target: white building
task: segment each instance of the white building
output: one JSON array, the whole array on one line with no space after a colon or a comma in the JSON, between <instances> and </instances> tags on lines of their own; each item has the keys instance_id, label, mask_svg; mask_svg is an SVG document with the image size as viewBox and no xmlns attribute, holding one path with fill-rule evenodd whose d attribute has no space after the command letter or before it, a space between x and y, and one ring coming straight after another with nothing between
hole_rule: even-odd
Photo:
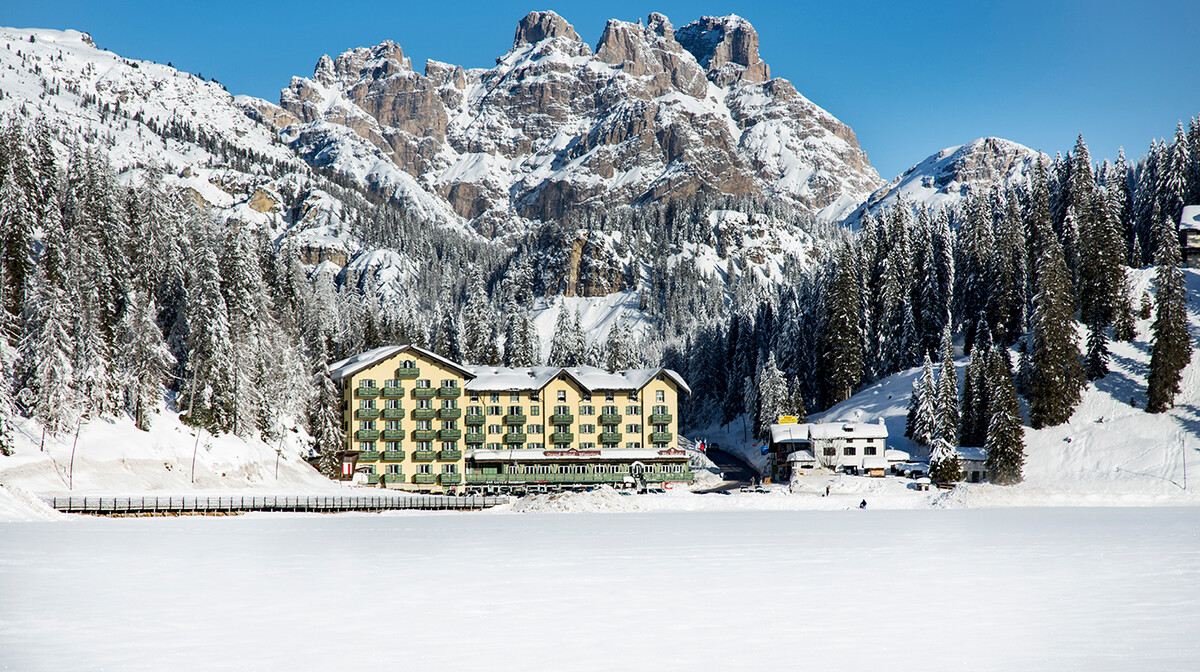
<instances>
[{"instance_id":1,"label":"white building","mask_svg":"<svg viewBox=\"0 0 1200 672\"><path fill-rule=\"evenodd\" d=\"M789 480L794 470L800 472L820 467L882 476L887 466L886 449L887 429L881 418L878 423L849 422L777 424L771 426L770 467L772 478L778 481Z\"/></svg>"},{"instance_id":2,"label":"white building","mask_svg":"<svg viewBox=\"0 0 1200 672\"><path fill-rule=\"evenodd\" d=\"M1183 207L1179 229L1181 249L1181 258L1183 266L1191 268L1200 268L1200 205L1191 205Z\"/></svg>"}]
</instances>

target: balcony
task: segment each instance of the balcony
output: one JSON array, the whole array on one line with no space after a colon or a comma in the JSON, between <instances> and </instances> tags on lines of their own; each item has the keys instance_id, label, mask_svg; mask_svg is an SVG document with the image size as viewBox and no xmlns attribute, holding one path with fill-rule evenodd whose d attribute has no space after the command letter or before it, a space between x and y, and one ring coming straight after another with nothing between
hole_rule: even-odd
<instances>
[{"instance_id":1,"label":"balcony","mask_svg":"<svg viewBox=\"0 0 1200 672\"><path fill-rule=\"evenodd\" d=\"M385 483L405 483L405 475L402 473L388 473L383 475Z\"/></svg>"},{"instance_id":2,"label":"balcony","mask_svg":"<svg viewBox=\"0 0 1200 672\"><path fill-rule=\"evenodd\" d=\"M356 430L355 435L355 440L368 440L373 441L379 438L379 430Z\"/></svg>"},{"instance_id":3,"label":"balcony","mask_svg":"<svg viewBox=\"0 0 1200 672\"><path fill-rule=\"evenodd\" d=\"M438 410L437 417L443 419L456 419L462 417L462 409L456 408L443 408Z\"/></svg>"},{"instance_id":4,"label":"balcony","mask_svg":"<svg viewBox=\"0 0 1200 672\"><path fill-rule=\"evenodd\" d=\"M433 398L436 394L436 390L433 388L414 388L411 395L415 398Z\"/></svg>"},{"instance_id":5,"label":"balcony","mask_svg":"<svg viewBox=\"0 0 1200 672\"><path fill-rule=\"evenodd\" d=\"M354 417L358 419L377 419L380 415L380 410L375 408L357 408L355 410Z\"/></svg>"},{"instance_id":6,"label":"balcony","mask_svg":"<svg viewBox=\"0 0 1200 672\"><path fill-rule=\"evenodd\" d=\"M438 459L444 461L456 461L461 459L463 455L462 451L458 450L441 450Z\"/></svg>"},{"instance_id":7,"label":"balcony","mask_svg":"<svg viewBox=\"0 0 1200 672\"><path fill-rule=\"evenodd\" d=\"M485 441L485 434L481 433L467 433L464 437L465 443L470 444L483 444Z\"/></svg>"},{"instance_id":8,"label":"balcony","mask_svg":"<svg viewBox=\"0 0 1200 672\"><path fill-rule=\"evenodd\" d=\"M670 442L674 436L668 432L654 432L649 435L649 441L653 443L661 443Z\"/></svg>"},{"instance_id":9,"label":"balcony","mask_svg":"<svg viewBox=\"0 0 1200 672\"><path fill-rule=\"evenodd\" d=\"M454 386L446 386L438 388L438 396L445 398L456 398L461 396L462 390L460 387Z\"/></svg>"},{"instance_id":10,"label":"balcony","mask_svg":"<svg viewBox=\"0 0 1200 672\"><path fill-rule=\"evenodd\" d=\"M381 475L372 473L367 475L367 480L368 484L373 485L377 485L380 481Z\"/></svg>"},{"instance_id":11,"label":"balcony","mask_svg":"<svg viewBox=\"0 0 1200 672\"><path fill-rule=\"evenodd\" d=\"M415 461L431 461L435 459L436 455L436 451L430 450L415 450L412 454L412 459Z\"/></svg>"},{"instance_id":12,"label":"balcony","mask_svg":"<svg viewBox=\"0 0 1200 672\"><path fill-rule=\"evenodd\" d=\"M465 425L481 425L485 424L485 416L480 414L479 415L473 414L466 414L463 420Z\"/></svg>"},{"instance_id":13,"label":"balcony","mask_svg":"<svg viewBox=\"0 0 1200 672\"><path fill-rule=\"evenodd\" d=\"M387 419L404 419L404 410L398 407L396 408L383 408L381 414L382 418Z\"/></svg>"},{"instance_id":14,"label":"balcony","mask_svg":"<svg viewBox=\"0 0 1200 672\"><path fill-rule=\"evenodd\" d=\"M436 409L428 408L420 408L412 410L412 415L414 419L432 419L436 417L437 413Z\"/></svg>"},{"instance_id":15,"label":"balcony","mask_svg":"<svg viewBox=\"0 0 1200 672\"><path fill-rule=\"evenodd\" d=\"M619 443L623 435L621 433L611 432L604 432L599 435L599 442L603 444Z\"/></svg>"},{"instance_id":16,"label":"balcony","mask_svg":"<svg viewBox=\"0 0 1200 672\"><path fill-rule=\"evenodd\" d=\"M551 442L556 444L563 443L570 443L574 441L574 434L569 432L562 432L558 433L551 434Z\"/></svg>"},{"instance_id":17,"label":"balcony","mask_svg":"<svg viewBox=\"0 0 1200 672\"><path fill-rule=\"evenodd\" d=\"M405 456L405 452L401 450L395 450L391 451L383 451L381 456L383 461L402 461Z\"/></svg>"},{"instance_id":18,"label":"balcony","mask_svg":"<svg viewBox=\"0 0 1200 672\"><path fill-rule=\"evenodd\" d=\"M413 476L413 483L420 484L432 484L436 482L436 474L428 474L418 473Z\"/></svg>"},{"instance_id":19,"label":"balcony","mask_svg":"<svg viewBox=\"0 0 1200 672\"><path fill-rule=\"evenodd\" d=\"M357 387L355 390L355 396L362 398L374 398L379 396L380 390L376 387Z\"/></svg>"},{"instance_id":20,"label":"balcony","mask_svg":"<svg viewBox=\"0 0 1200 672\"><path fill-rule=\"evenodd\" d=\"M610 425L619 424L621 421L621 415L617 414L603 414L598 417L598 423L602 425Z\"/></svg>"},{"instance_id":21,"label":"balcony","mask_svg":"<svg viewBox=\"0 0 1200 672\"><path fill-rule=\"evenodd\" d=\"M387 441L399 441L404 439L405 431L398 429L386 429L382 431L381 436L382 440Z\"/></svg>"},{"instance_id":22,"label":"balcony","mask_svg":"<svg viewBox=\"0 0 1200 672\"><path fill-rule=\"evenodd\" d=\"M522 433L509 433L504 435L504 441L507 443L525 443L527 439L526 434Z\"/></svg>"},{"instance_id":23,"label":"balcony","mask_svg":"<svg viewBox=\"0 0 1200 672\"><path fill-rule=\"evenodd\" d=\"M420 377L420 369L416 366L411 368L398 368L395 372L395 377L401 379L414 379Z\"/></svg>"},{"instance_id":24,"label":"balcony","mask_svg":"<svg viewBox=\"0 0 1200 672\"><path fill-rule=\"evenodd\" d=\"M505 415L503 420L504 424L525 424L527 419L524 414L508 414L510 415Z\"/></svg>"},{"instance_id":25,"label":"balcony","mask_svg":"<svg viewBox=\"0 0 1200 672\"><path fill-rule=\"evenodd\" d=\"M550 417L550 424L555 425L571 424L575 417L571 414L555 414Z\"/></svg>"},{"instance_id":26,"label":"balcony","mask_svg":"<svg viewBox=\"0 0 1200 672\"><path fill-rule=\"evenodd\" d=\"M443 429L438 431L438 440L457 440L461 438L462 434L461 430L455 429Z\"/></svg>"},{"instance_id":27,"label":"balcony","mask_svg":"<svg viewBox=\"0 0 1200 672\"><path fill-rule=\"evenodd\" d=\"M673 417L671 414L653 414L649 416L649 424L668 424L672 421Z\"/></svg>"},{"instance_id":28,"label":"balcony","mask_svg":"<svg viewBox=\"0 0 1200 672\"><path fill-rule=\"evenodd\" d=\"M377 461L380 457L380 451L361 451L358 455L358 461Z\"/></svg>"},{"instance_id":29,"label":"balcony","mask_svg":"<svg viewBox=\"0 0 1200 672\"><path fill-rule=\"evenodd\" d=\"M694 477L691 471L686 472L667 473L657 472L647 472L643 474L643 478L647 483L666 482L692 482Z\"/></svg>"},{"instance_id":30,"label":"balcony","mask_svg":"<svg viewBox=\"0 0 1200 672\"><path fill-rule=\"evenodd\" d=\"M412 430L412 437L414 441L431 441L436 439L438 433L434 430Z\"/></svg>"},{"instance_id":31,"label":"balcony","mask_svg":"<svg viewBox=\"0 0 1200 672\"><path fill-rule=\"evenodd\" d=\"M440 476L440 482L444 485L456 485L462 482L462 478L461 474L455 473L442 473Z\"/></svg>"},{"instance_id":32,"label":"balcony","mask_svg":"<svg viewBox=\"0 0 1200 672\"><path fill-rule=\"evenodd\" d=\"M381 391L381 396L387 398L402 398L404 394L403 388L399 387L383 387Z\"/></svg>"}]
</instances>

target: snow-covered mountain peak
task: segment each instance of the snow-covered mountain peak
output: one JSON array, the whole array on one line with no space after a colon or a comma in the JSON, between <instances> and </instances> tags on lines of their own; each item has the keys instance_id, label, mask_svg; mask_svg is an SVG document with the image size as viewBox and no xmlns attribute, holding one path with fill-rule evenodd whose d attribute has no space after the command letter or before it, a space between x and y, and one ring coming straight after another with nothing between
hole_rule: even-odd
<instances>
[{"instance_id":1,"label":"snow-covered mountain peak","mask_svg":"<svg viewBox=\"0 0 1200 672\"><path fill-rule=\"evenodd\" d=\"M709 73L709 79L718 85L724 87L736 82L762 82L771 79L769 66L759 58L758 50L759 44L758 34L748 20L732 14L724 17L705 16L684 26L677 31L676 38Z\"/></svg>"},{"instance_id":2,"label":"snow-covered mountain peak","mask_svg":"<svg viewBox=\"0 0 1200 672\"><path fill-rule=\"evenodd\" d=\"M1016 142L994 137L984 137L963 145L946 148L928 157L872 194L868 200L846 219L849 223L857 222L868 209L873 213L893 206L901 196L913 206L923 205L935 212L954 207L970 193L985 193L994 186L1017 186L1026 184L1040 155L1047 166L1051 163L1049 157Z\"/></svg>"},{"instance_id":3,"label":"snow-covered mountain peak","mask_svg":"<svg viewBox=\"0 0 1200 672\"><path fill-rule=\"evenodd\" d=\"M572 25L554 11L547 10L530 12L519 21L514 37L513 46L514 50L528 44L536 44L545 40L555 38L562 38L567 41L578 43L586 49L586 45L577 33Z\"/></svg>"}]
</instances>

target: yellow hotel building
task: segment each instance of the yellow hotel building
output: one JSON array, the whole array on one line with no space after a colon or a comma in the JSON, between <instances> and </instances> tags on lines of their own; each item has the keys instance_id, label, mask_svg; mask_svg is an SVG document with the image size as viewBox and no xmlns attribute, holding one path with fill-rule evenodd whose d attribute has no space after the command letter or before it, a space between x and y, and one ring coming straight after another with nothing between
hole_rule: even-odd
<instances>
[{"instance_id":1,"label":"yellow hotel building","mask_svg":"<svg viewBox=\"0 0 1200 672\"><path fill-rule=\"evenodd\" d=\"M691 391L677 372L660 368L609 372L592 367L541 367L511 368L462 365L415 346L385 346L333 363L329 370L342 391L345 438L341 476L388 488L427 492L534 492L608 485L619 488L670 488L692 481L687 452L677 447L678 397Z\"/></svg>"}]
</instances>

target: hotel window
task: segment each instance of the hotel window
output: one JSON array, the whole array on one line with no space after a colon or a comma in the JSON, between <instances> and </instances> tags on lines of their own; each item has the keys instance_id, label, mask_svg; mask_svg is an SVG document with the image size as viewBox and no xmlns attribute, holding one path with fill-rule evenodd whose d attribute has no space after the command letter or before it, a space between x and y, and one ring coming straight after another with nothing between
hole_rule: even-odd
<instances>
[{"instance_id":1,"label":"hotel window","mask_svg":"<svg viewBox=\"0 0 1200 672\"><path fill-rule=\"evenodd\" d=\"M510 396L510 402L518 402L520 401L520 397L519 393L512 393Z\"/></svg>"},{"instance_id":2,"label":"hotel window","mask_svg":"<svg viewBox=\"0 0 1200 672\"><path fill-rule=\"evenodd\" d=\"M388 430L401 430L401 422L398 420L387 420L384 427Z\"/></svg>"},{"instance_id":3,"label":"hotel window","mask_svg":"<svg viewBox=\"0 0 1200 672\"><path fill-rule=\"evenodd\" d=\"M423 474L428 474L432 473L430 464L419 464L417 468L418 468L418 473Z\"/></svg>"},{"instance_id":4,"label":"hotel window","mask_svg":"<svg viewBox=\"0 0 1200 672\"><path fill-rule=\"evenodd\" d=\"M360 429L365 430L375 430L375 424L373 420L364 420L360 422Z\"/></svg>"},{"instance_id":5,"label":"hotel window","mask_svg":"<svg viewBox=\"0 0 1200 672\"><path fill-rule=\"evenodd\" d=\"M440 406L444 409L453 409L457 407L457 400L453 399L443 399Z\"/></svg>"},{"instance_id":6,"label":"hotel window","mask_svg":"<svg viewBox=\"0 0 1200 672\"><path fill-rule=\"evenodd\" d=\"M629 393L629 400L634 402L638 401L638 393L637 391L633 391Z\"/></svg>"},{"instance_id":7,"label":"hotel window","mask_svg":"<svg viewBox=\"0 0 1200 672\"><path fill-rule=\"evenodd\" d=\"M556 406L554 410L554 414L559 415L565 415L570 413L570 407L565 405L559 405L561 406Z\"/></svg>"},{"instance_id":8,"label":"hotel window","mask_svg":"<svg viewBox=\"0 0 1200 672\"><path fill-rule=\"evenodd\" d=\"M668 414L667 405L658 405L653 407L652 414L659 414L663 415Z\"/></svg>"},{"instance_id":9,"label":"hotel window","mask_svg":"<svg viewBox=\"0 0 1200 672\"><path fill-rule=\"evenodd\" d=\"M416 450L421 451L432 451L432 441L418 441L416 444Z\"/></svg>"},{"instance_id":10,"label":"hotel window","mask_svg":"<svg viewBox=\"0 0 1200 672\"><path fill-rule=\"evenodd\" d=\"M401 404L399 399L392 398L385 400L385 408L392 409L397 409L401 408Z\"/></svg>"},{"instance_id":11,"label":"hotel window","mask_svg":"<svg viewBox=\"0 0 1200 672\"><path fill-rule=\"evenodd\" d=\"M452 441L442 442L442 451L457 451L457 446L456 442Z\"/></svg>"},{"instance_id":12,"label":"hotel window","mask_svg":"<svg viewBox=\"0 0 1200 672\"><path fill-rule=\"evenodd\" d=\"M397 451L401 450L401 442L397 441L390 441L386 443L386 450L391 451Z\"/></svg>"},{"instance_id":13,"label":"hotel window","mask_svg":"<svg viewBox=\"0 0 1200 672\"><path fill-rule=\"evenodd\" d=\"M540 424L528 424L526 433L533 434L544 434L544 426Z\"/></svg>"},{"instance_id":14,"label":"hotel window","mask_svg":"<svg viewBox=\"0 0 1200 672\"><path fill-rule=\"evenodd\" d=\"M565 390L557 390L557 401L561 403L566 402L567 398L567 394Z\"/></svg>"},{"instance_id":15,"label":"hotel window","mask_svg":"<svg viewBox=\"0 0 1200 672\"><path fill-rule=\"evenodd\" d=\"M432 404L430 399L417 399L417 408L422 409L432 409Z\"/></svg>"},{"instance_id":16,"label":"hotel window","mask_svg":"<svg viewBox=\"0 0 1200 672\"><path fill-rule=\"evenodd\" d=\"M581 398L582 402L589 403L592 401L591 395L592 394L584 392L586 393L582 393Z\"/></svg>"},{"instance_id":17,"label":"hotel window","mask_svg":"<svg viewBox=\"0 0 1200 672\"><path fill-rule=\"evenodd\" d=\"M415 383L415 387L425 389L431 388L431 381L428 379L417 379Z\"/></svg>"},{"instance_id":18,"label":"hotel window","mask_svg":"<svg viewBox=\"0 0 1200 672\"><path fill-rule=\"evenodd\" d=\"M465 412L469 415L483 415L482 407L478 406L469 406Z\"/></svg>"},{"instance_id":19,"label":"hotel window","mask_svg":"<svg viewBox=\"0 0 1200 672\"><path fill-rule=\"evenodd\" d=\"M443 379L441 382L441 387L447 387L452 388L457 387L457 381L453 379Z\"/></svg>"},{"instance_id":20,"label":"hotel window","mask_svg":"<svg viewBox=\"0 0 1200 672\"><path fill-rule=\"evenodd\" d=\"M596 433L596 426L593 424L579 424L579 432L582 434L592 434Z\"/></svg>"},{"instance_id":21,"label":"hotel window","mask_svg":"<svg viewBox=\"0 0 1200 672\"><path fill-rule=\"evenodd\" d=\"M374 474L375 472L374 465L368 465L364 468L359 469L363 469L364 473L370 474Z\"/></svg>"},{"instance_id":22,"label":"hotel window","mask_svg":"<svg viewBox=\"0 0 1200 672\"><path fill-rule=\"evenodd\" d=\"M534 402L536 402L540 401L540 393L536 391L530 393L530 400Z\"/></svg>"},{"instance_id":23,"label":"hotel window","mask_svg":"<svg viewBox=\"0 0 1200 672\"><path fill-rule=\"evenodd\" d=\"M493 424L488 426L488 433L498 434L503 432L502 426L497 424Z\"/></svg>"},{"instance_id":24,"label":"hotel window","mask_svg":"<svg viewBox=\"0 0 1200 672\"><path fill-rule=\"evenodd\" d=\"M540 406L538 405L533 405L532 407L531 405L531 410L530 414L534 416L536 416L540 415Z\"/></svg>"},{"instance_id":25,"label":"hotel window","mask_svg":"<svg viewBox=\"0 0 1200 672\"><path fill-rule=\"evenodd\" d=\"M523 408L520 406L509 406L508 409L508 415L519 415L523 414Z\"/></svg>"},{"instance_id":26,"label":"hotel window","mask_svg":"<svg viewBox=\"0 0 1200 672\"><path fill-rule=\"evenodd\" d=\"M856 456L856 448L851 446L846 446L843 451L843 454L847 456Z\"/></svg>"},{"instance_id":27,"label":"hotel window","mask_svg":"<svg viewBox=\"0 0 1200 672\"><path fill-rule=\"evenodd\" d=\"M615 393L611 391L607 392L606 393L605 398L606 402L611 402L615 401Z\"/></svg>"},{"instance_id":28,"label":"hotel window","mask_svg":"<svg viewBox=\"0 0 1200 672\"><path fill-rule=\"evenodd\" d=\"M491 403L499 403L499 394L494 393L490 395L490 399L489 399Z\"/></svg>"},{"instance_id":29,"label":"hotel window","mask_svg":"<svg viewBox=\"0 0 1200 672\"><path fill-rule=\"evenodd\" d=\"M385 381L385 387L400 387L402 382L398 379L389 379Z\"/></svg>"},{"instance_id":30,"label":"hotel window","mask_svg":"<svg viewBox=\"0 0 1200 672\"><path fill-rule=\"evenodd\" d=\"M501 443L487 443L487 450L497 451L502 449Z\"/></svg>"},{"instance_id":31,"label":"hotel window","mask_svg":"<svg viewBox=\"0 0 1200 672\"><path fill-rule=\"evenodd\" d=\"M662 424L653 425L653 431L657 433L664 433L668 431L668 425Z\"/></svg>"},{"instance_id":32,"label":"hotel window","mask_svg":"<svg viewBox=\"0 0 1200 672\"><path fill-rule=\"evenodd\" d=\"M400 474L400 465L396 464L389 464L387 467L387 474Z\"/></svg>"},{"instance_id":33,"label":"hotel window","mask_svg":"<svg viewBox=\"0 0 1200 672\"><path fill-rule=\"evenodd\" d=\"M824 455L829 457L836 456L836 448L832 447L825 447L823 451Z\"/></svg>"},{"instance_id":34,"label":"hotel window","mask_svg":"<svg viewBox=\"0 0 1200 672\"><path fill-rule=\"evenodd\" d=\"M368 409L375 408L375 404L374 399L359 399L359 408Z\"/></svg>"},{"instance_id":35,"label":"hotel window","mask_svg":"<svg viewBox=\"0 0 1200 672\"><path fill-rule=\"evenodd\" d=\"M411 369L416 367L415 361L409 360L401 360L399 368L404 369Z\"/></svg>"},{"instance_id":36,"label":"hotel window","mask_svg":"<svg viewBox=\"0 0 1200 672\"><path fill-rule=\"evenodd\" d=\"M604 415L619 415L618 410L616 406L612 405L602 407L601 414Z\"/></svg>"},{"instance_id":37,"label":"hotel window","mask_svg":"<svg viewBox=\"0 0 1200 672\"><path fill-rule=\"evenodd\" d=\"M582 450L594 450L597 445L593 442L581 442L578 447Z\"/></svg>"},{"instance_id":38,"label":"hotel window","mask_svg":"<svg viewBox=\"0 0 1200 672\"><path fill-rule=\"evenodd\" d=\"M641 449L641 443L636 441L626 442L626 449Z\"/></svg>"},{"instance_id":39,"label":"hotel window","mask_svg":"<svg viewBox=\"0 0 1200 672\"><path fill-rule=\"evenodd\" d=\"M359 451L373 451L373 444L370 442L364 441L359 443Z\"/></svg>"},{"instance_id":40,"label":"hotel window","mask_svg":"<svg viewBox=\"0 0 1200 672\"><path fill-rule=\"evenodd\" d=\"M628 433L641 433L641 424L627 424L625 431Z\"/></svg>"},{"instance_id":41,"label":"hotel window","mask_svg":"<svg viewBox=\"0 0 1200 672\"><path fill-rule=\"evenodd\" d=\"M417 428L415 429L420 430L427 431L432 429L432 425L430 420L426 419L416 421Z\"/></svg>"},{"instance_id":42,"label":"hotel window","mask_svg":"<svg viewBox=\"0 0 1200 672\"><path fill-rule=\"evenodd\" d=\"M359 388L371 388L375 387L375 380L371 379L361 379L359 382Z\"/></svg>"},{"instance_id":43,"label":"hotel window","mask_svg":"<svg viewBox=\"0 0 1200 672\"><path fill-rule=\"evenodd\" d=\"M595 416L595 407L591 405L583 405L579 407L579 412L581 416Z\"/></svg>"},{"instance_id":44,"label":"hotel window","mask_svg":"<svg viewBox=\"0 0 1200 672\"><path fill-rule=\"evenodd\" d=\"M489 406L487 414L490 416L499 416L503 415L503 411L501 406Z\"/></svg>"},{"instance_id":45,"label":"hotel window","mask_svg":"<svg viewBox=\"0 0 1200 672\"><path fill-rule=\"evenodd\" d=\"M457 420L442 420L442 430L457 430Z\"/></svg>"},{"instance_id":46,"label":"hotel window","mask_svg":"<svg viewBox=\"0 0 1200 672\"><path fill-rule=\"evenodd\" d=\"M640 415L641 411L641 407L637 405L628 405L625 412L628 415Z\"/></svg>"},{"instance_id":47,"label":"hotel window","mask_svg":"<svg viewBox=\"0 0 1200 672\"><path fill-rule=\"evenodd\" d=\"M442 464L442 473L446 474L450 474L457 473L457 464Z\"/></svg>"},{"instance_id":48,"label":"hotel window","mask_svg":"<svg viewBox=\"0 0 1200 672\"><path fill-rule=\"evenodd\" d=\"M661 403L665 402L665 391L661 390L657 390L655 393L655 398L656 402Z\"/></svg>"},{"instance_id":49,"label":"hotel window","mask_svg":"<svg viewBox=\"0 0 1200 672\"><path fill-rule=\"evenodd\" d=\"M873 456L877 455L877 448L874 446L866 446L864 449L864 455L868 455Z\"/></svg>"}]
</instances>

